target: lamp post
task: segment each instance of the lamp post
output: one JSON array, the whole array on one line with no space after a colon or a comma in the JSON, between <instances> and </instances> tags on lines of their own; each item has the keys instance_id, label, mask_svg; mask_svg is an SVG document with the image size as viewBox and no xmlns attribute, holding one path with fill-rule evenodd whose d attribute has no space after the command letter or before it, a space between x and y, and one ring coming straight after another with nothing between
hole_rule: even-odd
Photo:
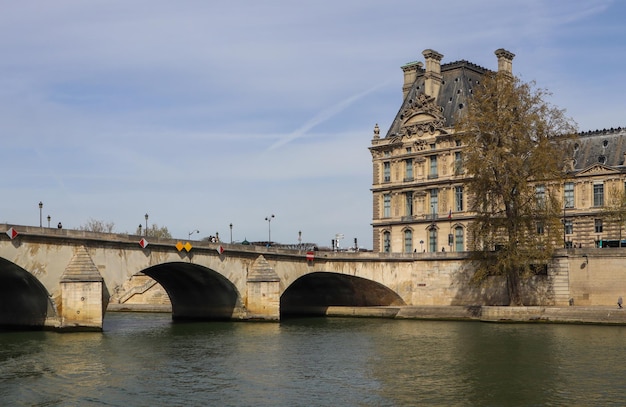
<instances>
[{"instance_id":1,"label":"lamp post","mask_svg":"<svg viewBox=\"0 0 626 407\"><path fill-rule=\"evenodd\" d=\"M48 228L50 228L51 217L49 214L47 217L48 224Z\"/></svg>"},{"instance_id":2,"label":"lamp post","mask_svg":"<svg viewBox=\"0 0 626 407\"><path fill-rule=\"evenodd\" d=\"M300 230L298 233L298 250L301 251L302 247L301 248L302 237L302 233Z\"/></svg>"},{"instance_id":3,"label":"lamp post","mask_svg":"<svg viewBox=\"0 0 626 407\"><path fill-rule=\"evenodd\" d=\"M271 244L271 220L276 216L273 214L265 218L266 221L268 221L268 241L267 246L268 248Z\"/></svg>"},{"instance_id":4,"label":"lamp post","mask_svg":"<svg viewBox=\"0 0 626 407\"><path fill-rule=\"evenodd\" d=\"M188 233L188 240L190 240L191 235L195 233L200 233L200 231L196 229L197 230L194 230Z\"/></svg>"},{"instance_id":5,"label":"lamp post","mask_svg":"<svg viewBox=\"0 0 626 407\"><path fill-rule=\"evenodd\" d=\"M145 215L145 235L147 238L148 228L148 220L149 216L147 212Z\"/></svg>"},{"instance_id":6,"label":"lamp post","mask_svg":"<svg viewBox=\"0 0 626 407\"><path fill-rule=\"evenodd\" d=\"M142 224L139 224L138 226L139 236L143 235L142 234Z\"/></svg>"},{"instance_id":7,"label":"lamp post","mask_svg":"<svg viewBox=\"0 0 626 407\"><path fill-rule=\"evenodd\" d=\"M229 224L230 232L230 242L232 245L233 241L232 232L233 228L233 224L231 223Z\"/></svg>"},{"instance_id":8,"label":"lamp post","mask_svg":"<svg viewBox=\"0 0 626 407\"><path fill-rule=\"evenodd\" d=\"M41 200L38 205L39 206L40 214L40 228L42 228L42 212L43 204Z\"/></svg>"}]
</instances>

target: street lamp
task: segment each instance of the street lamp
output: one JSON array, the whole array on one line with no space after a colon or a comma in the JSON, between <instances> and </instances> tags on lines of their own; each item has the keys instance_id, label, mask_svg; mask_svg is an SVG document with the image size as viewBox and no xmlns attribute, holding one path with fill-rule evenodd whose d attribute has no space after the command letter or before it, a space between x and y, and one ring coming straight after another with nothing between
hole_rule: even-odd
<instances>
[{"instance_id":1,"label":"street lamp","mask_svg":"<svg viewBox=\"0 0 626 407\"><path fill-rule=\"evenodd\" d=\"M145 215L145 236L147 236L148 230L148 220L149 216L147 212Z\"/></svg>"},{"instance_id":2,"label":"street lamp","mask_svg":"<svg viewBox=\"0 0 626 407\"><path fill-rule=\"evenodd\" d=\"M300 230L298 233L298 249L300 252L302 248L301 244L302 240L302 233Z\"/></svg>"},{"instance_id":3,"label":"street lamp","mask_svg":"<svg viewBox=\"0 0 626 407\"><path fill-rule=\"evenodd\" d=\"M267 246L268 248L271 244L271 220L276 216L273 214L265 218L266 221L268 221L268 241Z\"/></svg>"},{"instance_id":4,"label":"street lamp","mask_svg":"<svg viewBox=\"0 0 626 407\"><path fill-rule=\"evenodd\" d=\"M139 236L143 235L142 234L142 224L139 224L138 226Z\"/></svg>"},{"instance_id":5,"label":"street lamp","mask_svg":"<svg viewBox=\"0 0 626 407\"><path fill-rule=\"evenodd\" d=\"M38 205L40 210L40 228L42 228L42 212L43 204L41 200Z\"/></svg>"},{"instance_id":6,"label":"street lamp","mask_svg":"<svg viewBox=\"0 0 626 407\"><path fill-rule=\"evenodd\" d=\"M232 245L233 241L232 234L233 224L231 223L229 224L230 232L230 242Z\"/></svg>"},{"instance_id":7,"label":"street lamp","mask_svg":"<svg viewBox=\"0 0 626 407\"><path fill-rule=\"evenodd\" d=\"M48 228L50 228L51 217L49 214L47 217L48 224Z\"/></svg>"},{"instance_id":8,"label":"street lamp","mask_svg":"<svg viewBox=\"0 0 626 407\"><path fill-rule=\"evenodd\" d=\"M196 229L197 230L194 230L188 233L188 239L190 239L191 235L195 233L200 233L200 231Z\"/></svg>"}]
</instances>

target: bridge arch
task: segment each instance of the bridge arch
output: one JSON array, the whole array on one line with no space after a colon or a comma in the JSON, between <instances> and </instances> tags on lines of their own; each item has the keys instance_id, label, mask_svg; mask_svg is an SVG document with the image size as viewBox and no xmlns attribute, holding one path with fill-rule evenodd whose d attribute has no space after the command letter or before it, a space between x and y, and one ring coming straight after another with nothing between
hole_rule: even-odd
<instances>
[{"instance_id":1,"label":"bridge arch","mask_svg":"<svg viewBox=\"0 0 626 407\"><path fill-rule=\"evenodd\" d=\"M168 294L172 308L172 319L177 320L227 320L235 318L242 310L241 296L235 286L225 277L210 268L196 264L184 262L171 262L155 265L141 271L158 282Z\"/></svg>"},{"instance_id":2,"label":"bridge arch","mask_svg":"<svg viewBox=\"0 0 626 407\"><path fill-rule=\"evenodd\" d=\"M352 306L356 307L377 306L406 305L404 300L394 291L380 283L361 277L337 273L320 271L307 274L298 278L282 293L280 300L280 306L281 316L308 315L324 315L328 306Z\"/></svg>"},{"instance_id":3,"label":"bridge arch","mask_svg":"<svg viewBox=\"0 0 626 407\"><path fill-rule=\"evenodd\" d=\"M47 317L56 317L56 311L48 292L41 282L32 274L14 263L0 257L0 327L18 327L43 328Z\"/></svg>"}]
</instances>

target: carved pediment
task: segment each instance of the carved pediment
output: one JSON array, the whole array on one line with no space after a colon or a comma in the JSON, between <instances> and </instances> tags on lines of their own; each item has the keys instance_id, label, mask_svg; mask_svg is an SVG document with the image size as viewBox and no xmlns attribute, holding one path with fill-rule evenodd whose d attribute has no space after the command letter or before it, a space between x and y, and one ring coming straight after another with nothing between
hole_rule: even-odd
<instances>
[{"instance_id":1,"label":"carved pediment","mask_svg":"<svg viewBox=\"0 0 626 407\"><path fill-rule=\"evenodd\" d=\"M576 176L578 177L592 175L619 174L619 172L611 167L598 163L581 170Z\"/></svg>"},{"instance_id":2,"label":"carved pediment","mask_svg":"<svg viewBox=\"0 0 626 407\"><path fill-rule=\"evenodd\" d=\"M443 128L445 124L445 120L440 107L435 103L435 98L420 94L415 98L408 101L401 113L400 118L402 122L400 129L402 135L409 138L416 134L419 138L427 133L433 136L439 130Z\"/></svg>"}]
</instances>

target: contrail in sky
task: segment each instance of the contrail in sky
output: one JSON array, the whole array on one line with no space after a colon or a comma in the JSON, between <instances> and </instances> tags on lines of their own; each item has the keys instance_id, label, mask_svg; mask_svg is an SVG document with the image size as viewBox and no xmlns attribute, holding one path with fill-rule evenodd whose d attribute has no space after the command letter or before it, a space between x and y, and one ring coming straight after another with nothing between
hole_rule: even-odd
<instances>
[{"instance_id":1,"label":"contrail in sky","mask_svg":"<svg viewBox=\"0 0 626 407\"><path fill-rule=\"evenodd\" d=\"M315 127L341 112L356 101L362 98L372 92L386 85L390 81L385 81L385 82L368 89L362 92L352 96L322 111L302 125L302 126L270 146L267 151L270 151L278 148L292 141L305 135L309 131Z\"/></svg>"}]
</instances>

